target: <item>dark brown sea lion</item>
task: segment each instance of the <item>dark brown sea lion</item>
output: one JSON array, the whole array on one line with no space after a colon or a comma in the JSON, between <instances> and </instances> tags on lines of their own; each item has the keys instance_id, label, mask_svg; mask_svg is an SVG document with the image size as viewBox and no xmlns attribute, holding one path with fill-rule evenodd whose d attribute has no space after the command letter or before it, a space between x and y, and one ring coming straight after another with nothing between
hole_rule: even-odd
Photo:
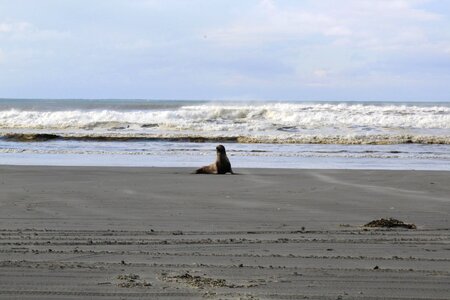
<instances>
[{"instance_id":1,"label":"dark brown sea lion","mask_svg":"<svg viewBox=\"0 0 450 300\"><path fill-rule=\"evenodd\" d=\"M228 173L235 174L232 170L230 162L226 154L226 151L224 146L219 144L216 148L217 153L215 162L209 165L196 170L195 174L224 174Z\"/></svg>"}]
</instances>

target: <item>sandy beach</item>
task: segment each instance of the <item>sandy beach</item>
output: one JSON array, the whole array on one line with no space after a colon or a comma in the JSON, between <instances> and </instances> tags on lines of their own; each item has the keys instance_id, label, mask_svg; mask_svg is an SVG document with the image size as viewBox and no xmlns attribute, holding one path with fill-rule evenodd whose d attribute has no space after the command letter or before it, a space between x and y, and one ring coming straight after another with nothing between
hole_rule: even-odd
<instances>
[{"instance_id":1,"label":"sandy beach","mask_svg":"<svg viewBox=\"0 0 450 300\"><path fill-rule=\"evenodd\" d=\"M200 298L223 299L376 299L449 299L450 292L450 172L433 171L292 170L282 169L238 169L239 175L192 175L192 169L179 168L37 167L19 166L0 166L0 299L196 299ZM372 220L390 217L415 224L417 229L387 229L367 228L362 226Z\"/></svg>"}]
</instances>

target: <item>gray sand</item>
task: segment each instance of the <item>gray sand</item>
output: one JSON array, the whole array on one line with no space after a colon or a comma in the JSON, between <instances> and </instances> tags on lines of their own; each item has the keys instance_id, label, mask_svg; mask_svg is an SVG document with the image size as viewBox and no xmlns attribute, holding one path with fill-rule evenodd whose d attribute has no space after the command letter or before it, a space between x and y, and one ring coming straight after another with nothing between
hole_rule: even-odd
<instances>
[{"instance_id":1,"label":"gray sand","mask_svg":"<svg viewBox=\"0 0 450 300\"><path fill-rule=\"evenodd\" d=\"M121 168L0 166L0 299L142 299L146 298L195 299L205 297L215 299L296 299L310 298L349 299L355 298L422 299L448 299L450 294L450 172L416 171L379 171L251 169L237 170L241 175L192 175L191 169L173 168ZM417 225L417 230L363 228L371 220L392 217Z\"/></svg>"}]
</instances>

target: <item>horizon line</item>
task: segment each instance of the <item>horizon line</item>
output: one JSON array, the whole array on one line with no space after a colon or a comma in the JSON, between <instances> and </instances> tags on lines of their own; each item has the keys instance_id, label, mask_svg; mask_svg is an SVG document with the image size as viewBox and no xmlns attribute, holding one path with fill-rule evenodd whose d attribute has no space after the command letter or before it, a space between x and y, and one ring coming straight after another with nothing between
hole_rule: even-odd
<instances>
[{"instance_id":1,"label":"horizon line","mask_svg":"<svg viewBox=\"0 0 450 300\"><path fill-rule=\"evenodd\" d=\"M308 100L294 99L296 100L288 99L219 99L179 99L167 98L163 99L153 98L88 98L67 97L61 98L44 98L40 97L34 98L23 97L25 98L5 97L0 97L0 101L5 100L59 100L66 101L71 100L94 101L163 101L203 102L348 102L386 102L390 103L394 102L403 103L446 103L450 102L450 100L391 100L384 100L380 99L372 100L367 99L359 100L345 100L341 99L337 100Z\"/></svg>"}]
</instances>

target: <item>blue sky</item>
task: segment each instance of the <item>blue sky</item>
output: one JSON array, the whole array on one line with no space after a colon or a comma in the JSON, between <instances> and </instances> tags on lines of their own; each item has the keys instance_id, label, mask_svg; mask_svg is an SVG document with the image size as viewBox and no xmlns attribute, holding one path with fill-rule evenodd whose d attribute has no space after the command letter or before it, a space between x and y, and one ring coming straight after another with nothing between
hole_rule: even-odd
<instances>
[{"instance_id":1,"label":"blue sky","mask_svg":"<svg viewBox=\"0 0 450 300\"><path fill-rule=\"evenodd\" d=\"M0 98L102 98L252 100L338 100L429 101L450 101L450 1L441 0L245 0L40 0L0 0Z\"/></svg>"}]
</instances>

